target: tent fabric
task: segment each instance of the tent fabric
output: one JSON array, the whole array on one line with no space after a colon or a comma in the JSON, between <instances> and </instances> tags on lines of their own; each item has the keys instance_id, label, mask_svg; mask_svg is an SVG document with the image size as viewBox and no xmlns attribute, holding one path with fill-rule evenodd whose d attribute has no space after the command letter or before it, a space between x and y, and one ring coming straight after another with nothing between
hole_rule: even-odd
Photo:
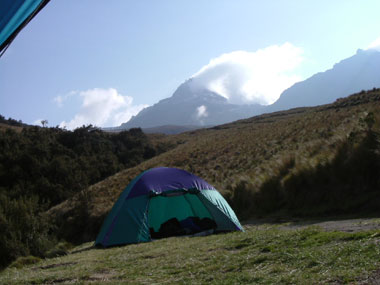
<instances>
[{"instance_id":1,"label":"tent fabric","mask_svg":"<svg viewBox=\"0 0 380 285\"><path fill-rule=\"evenodd\" d=\"M200 200L198 196L193 194L183 194L185 195L171 197L159 196L151 198L150 203L149 201L148 218L150 227L154 229L157 233L162 224L172 218L175 218L180 221L186 219L187 217L212 218L211 214L208 210Z\"/></svg>"},{"instance_id":2,"label":"tent fabric","mask_svg":"<svg viewBox=\"0 0 380 285\"><path fill-rule=\"evenodd\" d=\"M130 243L143 242L149 241L150 239L149 229L147 220L146 208L148 204L148 196L143 196L127 200L124 205L120 210L118 214L118 218L114 220L106 234L102 242L106 245L117 245Z\"/></svg>"},{"instance_id":3,"label":"tent fabric","mask_svg":"<svg viewBox=\"0 0 380 285\"><path fill-rule=\"evenodd\" d=\"M50 1L48 0L1 0L0 3L0 54L2 53L22 28Z\"/></svg>"},{"instance_id":4,"label":"tent fabric","mask_svg":"<svg viewBox=\"0 0 380 285\"><path fill-rule=\"evenodd\" d=\"M207 189L214 190L214 187L210 185L206 182L198 177L186 171L180 169L172 168L157 168L153 171L149 171L137 182L133 192L129 193L129 198L137 196L149 194L150 191L154 191L157 195L163 192L174 190L185 189L196 189L200 190Z\"/></svg>"},{"instance_id":5,"label":"tent fabric","mask_svg":"<svg viewBox=\"0 0 380 285\"><path fill-rule=\"evenodd\" d=\"M157 233L163 224L172 221L178 225L193 225L192 218L200 222L204 218L207 224L215 225L214 232L244 230L232 209L216 189L202 179L184 170L173 168L160 167L145 171L135 178L123 191L106 218L96 239L95 245L109 246L152 241L151 232ZM197 230L198 226L194 224L192 228Z\"/></svg>"},{"instance_id":6,"label":"tent fabric","mask_svg":"<svg viewBox=\"0 0 380 285\"><path fill-rule=\"evenodd\" d=\"M228 231L232 229L241 230L242 228L238 219L236 215L232 209L226 201L221 195L218 191L211 191L205 190L201 192L200 200L203 202L214 218L217 224L220 231Z\"/></svg>"},{"instance_id":7,"label":"tent fabric","mask_svg":"<svg viewBox=\"0 0 380 285\"><path fill-rule=\"evenodd\" d=\"M100 240L105 243L109 242L108 241L108 236L106 236L109 231L113 228L116 221L119 213L122 207L127 207L128 209L128 204L124 205L128 195L135 184L145 173L146 172L142 172L142 173L132 180L132 181L126 188L122 193L117 201L106 218L103 224L102 229L97 238L97 241ZM130 199L132 202L133 204L133 199Z\"/></svg>"}]
</instances>

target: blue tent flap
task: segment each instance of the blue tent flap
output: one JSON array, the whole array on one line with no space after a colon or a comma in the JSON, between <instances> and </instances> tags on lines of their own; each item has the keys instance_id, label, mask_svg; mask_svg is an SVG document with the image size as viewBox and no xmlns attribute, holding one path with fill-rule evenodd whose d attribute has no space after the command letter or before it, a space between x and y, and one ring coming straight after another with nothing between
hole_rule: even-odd
<instances>
[{"instance_id":1,"label":"blue tent flap","mask_svg":"<svg viewBox=\"0 0 380 285\"><path fill-rule=\"evenodd\" d=\"M28 24L31 20L50 0L2 0L0 3L0 56L4 52L9 45L21 30L24 27Z\"/></svg>"}]
</instances>

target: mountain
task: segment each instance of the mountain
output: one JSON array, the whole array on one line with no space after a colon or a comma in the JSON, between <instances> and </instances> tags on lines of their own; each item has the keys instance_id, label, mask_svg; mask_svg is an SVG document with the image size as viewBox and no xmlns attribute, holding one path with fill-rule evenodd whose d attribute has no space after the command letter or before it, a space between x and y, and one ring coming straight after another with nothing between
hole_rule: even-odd
<instances>
[{"instance_id":1,"label":"mountain","mask_svg":"<svg viewBox=\"0 0 380 285\"><path fill-rule=\"evenodd\" d=\"M375 50L361 50L359 49L355 55L340 62L334 65L332 69L316 74L306 80L297 83L283 92L280 97L275 103L268 107L268 111L273 111L284 110L296 107L313 106L325 104L333 102L338 99L363 90L367 90L376 87L380 87L380 52Z\"/></svg>"},{"instance_id":2,"label":"mountain","mask_svg":"<svg viewBox=\"0 0 380 285\"><path fill-rule=\"evenodd\" d=\"M303 81L295 84L283 92L278 100L273 105L265 106L256 104L250 105L242 105L230 104L225 97L204 88L195 87L192 78L181 84L170 98L163 99L156 104L145 109L115 130L134 128L133 127L166 129L161 127L170 125L181 126L192 126L193 128L218 125L266 113L299 107L314 106L331 103L337 99L364 90L380 87L380 52L375 50L358 50L356 54L334 65L332 69L318 73Z\"/></svg>"},{"instance_id":3,"label":"mountain","mask_svg":"<svg viewBox=\"0 0 380 285\"><path fill-rule=\"evenodd\" d=\"M118 129L127 129L135 127L147 128L151 128L168 125L185 126L211 126L225 123L240 119L251 117L264 109L264 106L258 105L237 105L228 103L227 99L217 93L204 89L195 87L191 78L178 87L171 97L162 100L152 106L145 108L138 114L130 119L127 123L123 123Z\"/></svg>"}]
</instances>

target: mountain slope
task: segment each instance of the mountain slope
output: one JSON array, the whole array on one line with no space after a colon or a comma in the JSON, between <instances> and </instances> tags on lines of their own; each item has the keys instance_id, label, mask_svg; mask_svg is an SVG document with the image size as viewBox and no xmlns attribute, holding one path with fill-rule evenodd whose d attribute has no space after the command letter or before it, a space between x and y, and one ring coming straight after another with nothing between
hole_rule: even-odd
<instances>
[{"instance_id":1,"label":"mountain slope","mask_svg":"<svg viewBox=\"0 0 380 285\"><path fill-rule=\"evenodd\" d=\"M204 89L194 88L191 79L178 86L178 88L170 98L163 99L154 105L143 109L140 113L133 117L128 122L121 125L118 129L127 129L135 127L149 128L167 125L188 126L208 126L221 124L252 116L257 113L264 107L260 105L243 105L228 104L227 99L214 92Z\"/></svg>"},{"instance_id":2,"label":"mountain slope","mask_svg":"<svg viewBox=\"0 0 380 285\"><path fill-rule=\"evenodd\" d=\"M296 107L313 106L330 103L339 98L364 90L371 89L375 87L380 87L380 52L373 50L358 50L355 55L340 62L335 64L333 68L324 72L318 73L309 78L304 81L296 83L291 87L283 92L278 100L273 105L269 106L267 111L273 111L284 110Z\"/></svg>"},{"instance_id":3,"label":"mountain slope","mask_svg":"<svg viewBox=\"0 0 380 285\"><path fill-rule=\"evenodd\" d=\"M231 194L240 182L248 181L254 189L258 189L270 178L275 176L280 172L284 172L284 165L287 173L296 172L304 167L312 167L330 160L334 157L340 144L353 134L363 130L362 121L372 111L378 118L380 114L380 89L369 93L365 92L338 101L332 104L311 108L300 108L286 111L267 114L208 129L204 129L171 136L162 136L158 139L166 144L177 145L173 149L142 163L135 167L127 169L92 186L86 190L86 207L88 214L85 227L77 230L84 240L95 236L105 216L121 192L130 181L141 172L152 167L165 166L183 168L203 178L227 196ZM76 197L65 202L50 210L49 214L55 217L66 233L75 231L75 217L82 206L80 197Z\"/></svg>"}]
</instances>

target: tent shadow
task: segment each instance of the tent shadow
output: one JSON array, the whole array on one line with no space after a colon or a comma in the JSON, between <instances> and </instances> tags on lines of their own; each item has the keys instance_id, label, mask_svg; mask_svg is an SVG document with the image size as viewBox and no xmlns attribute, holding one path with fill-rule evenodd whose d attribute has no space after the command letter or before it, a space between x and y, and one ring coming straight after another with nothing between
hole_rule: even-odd
<instances>
[{"instance_id":1,"label":"tent shadow","mask_svg":"<svg viewBox=\"0 0 380 285\"><path fill-rule=\"evenodd\" d=\"M92 245L90 246L76 250L70 252L70 254L74 254L83 252L87 251L98 248L94 245Z\"/></svg>"}]
</instances>

